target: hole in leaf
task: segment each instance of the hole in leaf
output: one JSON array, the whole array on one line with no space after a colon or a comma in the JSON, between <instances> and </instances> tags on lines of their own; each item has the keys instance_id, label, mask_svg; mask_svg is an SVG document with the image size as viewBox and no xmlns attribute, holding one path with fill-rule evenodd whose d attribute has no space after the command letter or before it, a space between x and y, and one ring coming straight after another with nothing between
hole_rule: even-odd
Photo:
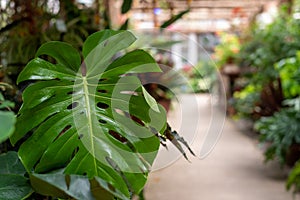
<instances>
[{"instance_id":1,"label":"hole in leaf","mask_svg":"<svg viewBox=\"0 0 300 200\"><path fill-rule=\"evenodd\" d=\"M79 104L78 102L75 102L71 104L66 108L69 110L76 108Z\"/></svg>"},{"instance_id":2,"label":"hole in leaf","mask_svg":"<svg viewBox=\"0 0 300 200\"><path fill-rule=\"evenodd\" d=\"M72 158L73 157L78 153L79 149L79 147L76 147L72 154Z\"/></svg>"},{"instance_id":3,"label":"hole in leaf","mask_svg":"<svg viewBox=\"0 0 300 200\"><path fill-rule=\"evenodd\" d=\"M123 143L126 143L128 140L117 132L113 130L109 130L109 134L117 140Z\"/></svg>"},{"instance_id":4,"label":"hole in leaf","mask_svg":"<svg viewBox=\"0 0 300 200\"><path fill-rule=\"evenodd\" d=\"M131 115L130 115L132 120L139 124L139 125L144 126L145 126L145 125L142 120L135 116Z\"/></svg>"},{"instance_id":5,"label":"hole in leaf","mask_svg":"<svg viewBox=\"0 0 300 200\"><path fill-rule=\"evenodd\" d=\"M103 124L106 124L108 122L102 119L99 119L98 121Z\"/></svg>"},{"instance_id":6,"label":"hole in leaf","mask_svg":"<svg viewBox=\"0 0 300 200\"><path fill-rule=\"evenodd\" d=\"M125 94L129 95L138 96L138 93L134 91L121 91L120 94Z\"/></svg>"},{"instance_id":7,"label":"hole in leaf","mask_svg":"<svg viewBox=\"0 0 300 200\"><path fill-rule=\"evenodd\" d=\"M79 140L83 138L83 134L79 134L78 138Z\"/></svg>"},{"instance_id":8,"label":"hole in leaf","mask_svg":"<svg viewBox=\"0 0 300 200\"><path fill-rule=\"evenodd\" d=\"M112 186L109 182L107 185L109 189L110 190L114 192L116 191L114 187L115 186Z\"/></svg>"},{"instance_id":9,"label":"hole in leaf","mask_svg":"<svg viewBox=\"0 0 300 200\"><path fill-rule=\"evenodd\" d=\"M105 103L99 102L97 104L98 109L99 108L105 109L109 108L109 105Z\"/></svg>"},{"instance_id":10,"label":"hole in leaf","mask_svg":"<svg viewBox=\"0 0 300 200\"><path fill-rule=\"evenodd\" d=\"M108 80L107 78L102 78L98 81L101 82Z\"/></svg>"},{"instance_id":11,"label":"hole in leaf","mask_svg":"<svg viewBox=\"0 0 300 200\"><path fill-rule=\"evenodd\" d=\"M55 139L54 141L58 139L60 137L72 127L71 125L67 125L58 135Z\"/></svg>"},{"instance_id":12,"label":"hole in leaf","mask_svg":"<svg viewBox=\"0 0 300 200\"><path fill-rule=\"evenodd\" d=\"M109 91L102 89L96 90L100 93L107 93Z\"/></svg>"},{"instance_id":13,"label":"hole in leaf","mask_svg":"<svg viewBox=\"0 0 300 200\"><path fill-rule=\"evenodd\" d=\"M57 64L57 60L53 57L48 55L43 54L43 55L38 56L43 59L48 61L49 62L53 64Z\"/></svg>"},{"instance_id":14,"label":"hole in leaf","mask_svg":"<svg viewBox=\"0 0 300 200\"><path fill-rule=\"evenodd\" d=\"M127 145L131 150L135 152L136 150L136 149L133 144L128 142Z\"/></svg>"},{"instance_id":15,"label":"hole in leaf","mask_svg":"<svg viewBox=\"0 0 300 200\"><path fill-rule=\"evenodd\" d=\"M62 131L63 133L70 129L71 127L71 125L67 125Z\"/></svg>"}]
</instances>

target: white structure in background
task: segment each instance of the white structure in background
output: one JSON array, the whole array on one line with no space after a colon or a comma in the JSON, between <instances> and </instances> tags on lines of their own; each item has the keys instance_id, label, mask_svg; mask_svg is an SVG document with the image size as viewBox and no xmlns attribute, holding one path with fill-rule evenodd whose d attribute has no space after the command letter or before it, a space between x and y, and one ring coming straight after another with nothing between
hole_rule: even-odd
<instances>
[{"instance_id":1,"label":"white structure in background","mask_svg":"<svg viewBox=\"0 0 300 200\"><path fill-rule=\"evenodd\" d=\"M173 45L171 50L172 52L172 59L174 62L174 67L175 69L179 69L182 68L183 64L182 57L182 44L178 43L178 44ZM175 41L179 41L183 38L181 38L181 34L177 33L174 33L172 37L173 40Z\"/></svg>"},{"instance_id":2,"label":"white structure in background","mask_svg":"<svg viewBox=\"0 0 300 200\"><path fill-rule=\"evenodd\" d=\"M179 69L185 66L186 65L191 65L195 66L196 65L201 61L206 61L210 60L210 56L213 51L214 47L219 43L218 37L212 32L208 32L183 34L178 32L172 32L172 40L177 41L182 41L172 46L171 50L172 54L172 60L174 61L174 65L175 69Z\"/></svg>"},{"instance_id":3,"label":"white structure in background","mask_svg":"<svg viewBox=\"0 0 300 200\"><path fill-rule=\"evenodd\" d=\"M259 25L260 28L264 28L267 25L272 23L277 15L278 15L278 7L277 2L271 2L267 4L266 4L264 8L264 10L261 14L257 15L256 20Z\"/></svg>"},{"instance_id":4,"label":"white structure in background","mask_svg":"<svg viewBox=\"0 0 300 200\"><path fill-rule=\"evenodd\" d=\"M197 40L197 36L196 33L190 33L187 35L181 33L175 32L174 32L171 38L175 41L182 41L177 44L173 45L171 49L172 53L172 61L173 59L175 69L180 69L185 65L196 65L198 62L199 53L198 48L199 44Z\"/></svg>"},{"instance_id":5,"label":"white structure in background","mask_svg":"<svg viewBox=\"0 0 300 200\"><path fill-rule=\"evenodd\" d=\"M198 50L197 37L196 33L189 33L188 38L188 49L187 53L188 52L187 56L188 62L194 66L195 65L198 63Z\"/></svg>"}]
</instances>

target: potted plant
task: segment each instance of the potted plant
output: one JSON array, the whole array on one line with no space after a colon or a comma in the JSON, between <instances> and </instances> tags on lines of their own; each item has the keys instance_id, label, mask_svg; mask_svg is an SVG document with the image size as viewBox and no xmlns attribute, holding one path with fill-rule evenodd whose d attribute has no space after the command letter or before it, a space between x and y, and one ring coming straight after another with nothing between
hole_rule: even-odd
<instances>
[{"instance_id":1,"label":"potted plant","mask_svg":"<svg viewBox=\"0 0 300 200\"><path fill-rule=\"evenodd\" d=\"M135 74L147 72L159 72L160 68L152 57L146 52L142 50L133 50L114 60L114 55L132 44L136 39L130 31L119 31L105 30L91 34L84 43L82 53L84 59L82 63L80 53L67 43L59 42L50 42L43 45L39 48L34 59L29 62L18 77L18 83L25 81L32 82L23 92L23 104L18 114L15 130L10 137L10 142L18 148L18 152L8 152L0 156L1 165L10 166L9 168L0 167L0 196L6 195L7 199L21 199L33 195L43 195L61 198L88 199L130 199L141 193L160 144L168 139L172 141L180 151L184 152L179 142L186 144L167 124L165 111L144 88ZM10 190L8 185L15 189Z\"/></svg>"}]
</instances>

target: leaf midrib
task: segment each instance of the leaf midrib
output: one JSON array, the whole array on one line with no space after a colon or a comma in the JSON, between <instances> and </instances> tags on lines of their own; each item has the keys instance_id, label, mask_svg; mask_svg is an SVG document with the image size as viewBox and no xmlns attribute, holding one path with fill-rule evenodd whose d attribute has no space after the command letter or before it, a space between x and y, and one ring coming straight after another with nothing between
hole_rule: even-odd
<instances>
[{"instance_id":1,"label":"leaf midrib","mask_svg":"<svg viewBox=\"0 0 300 200\"><path fill-rule=\"evenodd\" d=\"M94 165L95 172L98 177L98 173L96 160L94 156L95 156L95 152L93 136L92 116L91 112L91 108L89 99L90 93L89 95L88 84L87 77L83 76L85 77L82 77L83 83L82 81L83 85L85 102L87 110L87 115L89 130L90 134L89 135L91 143L92 153Z\"/></svg>"}]
</instances>

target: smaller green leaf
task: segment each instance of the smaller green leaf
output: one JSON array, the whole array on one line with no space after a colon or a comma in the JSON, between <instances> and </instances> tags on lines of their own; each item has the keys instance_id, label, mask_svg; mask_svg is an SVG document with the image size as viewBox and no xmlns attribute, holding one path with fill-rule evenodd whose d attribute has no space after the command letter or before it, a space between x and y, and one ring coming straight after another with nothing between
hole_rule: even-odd
<instances>
[{"instance_id":1,"label":"smaller green leaf","mask_svg":"<svg viewBox=\"0 0 300 200\"><path fill-rule=\"evenodd\" d=\"M3 109L12 108L16 105L12 102L8 101L5 101L0 104L0 109Z\"/></svg>"},{"instance_id":2,"label":"smaller green leaf","mask_svg":"<svg viewBox=\"0 0 300 200\"><path fill-rule=\"evenodd\" d=\"M182 15L184 15L190 11L188 8L187 10L185 10L176 15L172 16L169 20L165 21L160 27L162 30L162 28L166 28L178 20L184 16Z\"/></svg>"},{"instance_id":3,"label":"smaller green leaf","mask_svg":"<svg viewBox=\"0 0 300 200\"><path fill-rule=\"evenodd\" d=\"M23 176L18 175L6 174L8 175L0 174L0 200L9 200L24 199L29 196L32 192L28 179Z\"/></svg>"},{"instance_id":4,"label":"smaller green leaf","mask_svg":"<svg viewBox=\"0 0 300 200\"><path fill-rule=\"evenodd\" d=\"M60 198L68 198L69 196L62 190L67 189L67 185L66 185L64 176L58 176L48 173L50 174L42 174L44 175L36 174L30 174L30 181L33 188L36 192L42 195L48 196L52 196ZM54 183L55 181L55 185Z\"/></svg>"},{"instance_id":5,"label":"smaller green leaf","mask_svg":"<svg viewBox=\"0 0 300 200\"><path fill-rule=\"evenodd\" d=\"M24 199L29 196L32 192L31 186L30 186L28 178L24 177L25 172L26 173L25 169L20 161L16 152L8 152L8 153L0 155L0 200L9 200Z\"/></svg>"},{"instance_id":6,"label":"smaller green leaf","mask_svg":"<svg viewBox=\"0 0 300 200\"><path fill-rule=\"evenodd\" d=\"M20 162L18 157L17 152L11 151L0 155L0 174L10 174L23 175L27 172L26 171L24 167L21 162Z\"/></svg>"},{"instance_id":7,"label":"smaller green leaf","mask_svg":"<svg viewBox=\"0 0 300 200\"><path fill-rule=\"evenodd\" d=\"M158 105L155 99L148 93L144 87L142 87L142 90L146 101L151 108L152 109L157 112L160 112Z\"/></svg>"},{"instance_id":8,"label":"smaller green leaf","mask_svg":"<svg viewBox=\"0 0 300 200\"><path fill-rule=\"evenodd\" d=\"M15 129L15 126L16 120L15 116L13 112L4 111L0 111L0 142L2 142L9 138L13 133Z\"/></svg>"},{"instance_id":9,"label":"smaller green leaf","mask_svg":"<svg viewBox=\"0 0 300 200\"><path fill-rule=\"evenodd\" d=\"M30 177L33 188L39 193L45 195L62 198L66 198L71 197L77 199L93 200L97 199L110 200L114 199L114 195L122 199L129 199L116 189L113 193L111 190L110 185L99 177L89 180L86 176L76 175L67 175L63 174L64 169L60 169L51 173L45 174L41 174L33 173Z\"/></svg>"},{"instance_id":10,"label":"smaller green leaf","mask_svg":"<svg viewBox=\"0 0 300 200\"><path fill-rule=\"evenodd\" d=\"M126 13L131 9L133 0L124 0L121 8L121 13L124 14Z\"/></svg>"}]
</instances>

